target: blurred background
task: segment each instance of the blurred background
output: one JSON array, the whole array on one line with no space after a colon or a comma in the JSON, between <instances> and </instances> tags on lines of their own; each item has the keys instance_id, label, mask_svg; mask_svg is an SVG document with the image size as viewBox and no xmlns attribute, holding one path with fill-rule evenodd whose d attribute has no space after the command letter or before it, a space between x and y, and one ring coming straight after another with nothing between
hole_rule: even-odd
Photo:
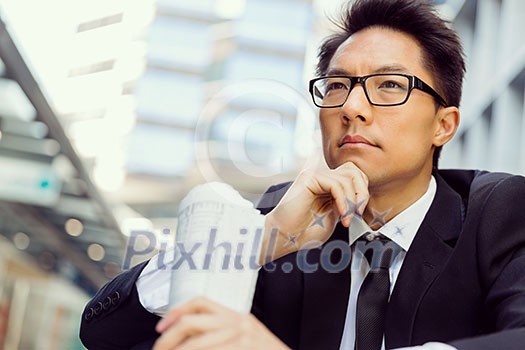
<instances>
[{"instance_id":1,"label":"blurred background","mask_svg":"<svg viewBox=\"0 0 525 350\"><path fill-rule=\"evenodd\" d=\"M194 185L208 181L225 181L254 203L269 185L293 179L301 168L322 163L318 118L307 92L307 81L314 76L317 48L332 27L327 18L336 14L342 0L144 0L138 1L0 0L0 349L83 349L78 339L78 326L83 306L100 286L120 272L126 258L131 265L154 253L147 247L174 239L178 203ZM461 109L462 123L455 140L444 148L441 168L475 168L525 174L525 2L518 0L435 0L440 12L459 31L466 51L468 67ZM151 231L157 237L130 237L135 230ZM130 245L137 256L129 260Z\"/></svg>"}]
</instances>

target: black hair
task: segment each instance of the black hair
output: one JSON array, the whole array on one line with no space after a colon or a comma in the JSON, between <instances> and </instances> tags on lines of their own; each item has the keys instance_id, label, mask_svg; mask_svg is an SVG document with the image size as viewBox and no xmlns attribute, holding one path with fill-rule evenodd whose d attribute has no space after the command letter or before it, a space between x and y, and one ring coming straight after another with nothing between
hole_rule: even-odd
<instances>
[{"instance_id":1,"label":"black hair","mask_svg":"<svg viewBox=\"0 0 525 350\"><path fill-rule=\"evenodd\" d=\"M339 31L325 39L320 48L318 56L317 72L318 76L326 75L327 69L334 54L341 44L353 34L364 29L376 26L390 28L410 35L418 42L422 49L423 66L430 71L434 79L436 91L445 98L448 105L459 107L462 91L462 85L465 72L464 52L456 31L449 27L449 23L440 17L431 3L425 0L358 0L345 6L340 21L334 21L338 27ZM436 147L433 156L433 166L437 168L439 156L443 147Z\"/></svg>"}]
</instances>

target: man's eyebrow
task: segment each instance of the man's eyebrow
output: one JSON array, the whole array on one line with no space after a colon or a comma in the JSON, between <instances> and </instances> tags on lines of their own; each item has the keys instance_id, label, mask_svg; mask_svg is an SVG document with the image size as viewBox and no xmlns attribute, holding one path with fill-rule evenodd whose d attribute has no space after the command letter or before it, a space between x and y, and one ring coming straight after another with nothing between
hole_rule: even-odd
<instances>
[{"instance_id":1,"label":"man's eyebrow","mask_svg":"<svg viewBox=\"0 0 525 350\"><path fill-rule=\"evenodd\" d=\"M327 71L326 75L349 75L349 72L343 69L335 68Z\"/></svg>"},{"instance_id":2,"label":"man's eyebrow","mask_svg":"<svg viewBox=\"0 0 525 350\"><path fill-rule=\"evenodd\" d=\"M388 65L382 66L372 71L376 74L379 73L408 73L409 71L407 68L402 65L398 64L390 64L392 65Z\"/></svg>"},{"instance_id":3,"label":"man's eyebrow","mask_svg":"<svg viewBox=\"0 0 525 350\"><path fill-rule=\"evenodd\" d=\"M387 65L381 66L373 70L370 74L393 73L408 73L409 71L406 67L400 64L391 64ZM327 71L326 75L352 75L349 72L343 69L338 68L334 68Z\"/></svg>"}]
</instances>

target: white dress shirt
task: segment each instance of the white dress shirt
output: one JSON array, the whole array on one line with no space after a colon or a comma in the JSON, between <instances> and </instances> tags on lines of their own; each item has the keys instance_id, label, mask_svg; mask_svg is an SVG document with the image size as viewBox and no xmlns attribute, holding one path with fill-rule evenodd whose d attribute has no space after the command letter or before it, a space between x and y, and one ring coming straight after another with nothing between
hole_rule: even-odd
<instances>
[{"instance_id":1,"label":"white dress shirt","mask_svg":"<svg viewBox=\"0 0 525 350\"><path fill-rule=\"evenodd\" d=\"M392 291L406 254L432 202L436 192L436 183L434 177L432 177L427 191L421 198L380 228L381 234L387 237L400 246L402 250L393 262L389 270L391 283L390 292ZM168 311L171 274L170 263L173 264L173 251L165 255L171 257L162 263L167 266L163 269L158 269L158 255L154 256L148 263L137 280L136 285L140 301L144 308L152 313L162 316ZM370 233L374 235L379 235L378 231L372 230L360 217L355 217L349 229L349 242L352 246L351 287L343 336L340 349L345 350L354 349L356 309L358 292L363 281L370 268L360 251L355 249L354 242L365 233ZM403 348L398 350L457 350L446 344L432 342L420 346ZM381 221L381 216L387 213L376 213L376 219ZM382 350L385 350L383 338Z\"/></svg>"},{"instance_id":2,"label":"white dress shirt","mask_svg":"<svg viewBox=\"0 0 525 350\"><path fill-rule=\"evenodd\" d=\"M146 310L159 316L164 316L169 309L169 302L171 278L171 268L175 262L174 247L171 247L164 256L164 259L159 261L159 254L158 254L151 258L137 279L136 284L139 299L142 305ZM163 269L158 267L163 265Z\"/></svg>"},{"instance_id":3,"label":"white dress shirt","mask_svg":"<svg viewBox=\"0 0 525 350\"><path fill-rule=\"evenodd\" d=\"M372 230L362 218L358 217L354 218L349 229L349 243L352 247L351 283L349 299L343 336L340 347L341 350L354 350L356 321L357 301L359 290L370 268L360 249L356 249L355 241L365 234L365 239L372 239L380 234L388 238L401 247L401 251L393 261L389 270L390 283L390 294L393 289L406 255L420 226L434 199L437 187L435 180L432 176L427 191L417 201L386 223L378 230ZM431 342L421 346L404 348L404 350L450 350L455 349L447 344ZM383 217L389 213L376 213L374 220L382 223ZM384 336L381 350L385 350Z\"/></svg>"}]
</instances>

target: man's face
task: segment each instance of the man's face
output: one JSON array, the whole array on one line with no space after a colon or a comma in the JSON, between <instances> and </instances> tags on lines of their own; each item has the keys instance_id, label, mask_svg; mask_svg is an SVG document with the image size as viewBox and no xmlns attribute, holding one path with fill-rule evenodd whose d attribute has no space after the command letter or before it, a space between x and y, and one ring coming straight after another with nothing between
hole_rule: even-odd
<instances>
[{"instance_id":1,"label":"man's face","mask_svg":"<svg viewBox=\"0 0 525 350\"><path fill-rule=\"evenodd\" d=\"M320 119L323 141L324 156L330 168L335 168L348 161L355 163L368 177L371 189L377 186L407 182L411 179L429 176L432 166L432 156L438 124L435 101L432 96L415 88L406 103L398 106L381 107L369 104L361 84L357 84L351 92L345 104L339 108L326 108L320 110ZM353 76L360 76L378 73L403 73L417 76L435 89L435 82L431 75L422 65L422 51L418 43L409 35L386 28L372 27L354 34L341 45L333 56L327 74L341 74ZM369 144L358 142L363 137Z\"/></svg>"}]
</instances>

